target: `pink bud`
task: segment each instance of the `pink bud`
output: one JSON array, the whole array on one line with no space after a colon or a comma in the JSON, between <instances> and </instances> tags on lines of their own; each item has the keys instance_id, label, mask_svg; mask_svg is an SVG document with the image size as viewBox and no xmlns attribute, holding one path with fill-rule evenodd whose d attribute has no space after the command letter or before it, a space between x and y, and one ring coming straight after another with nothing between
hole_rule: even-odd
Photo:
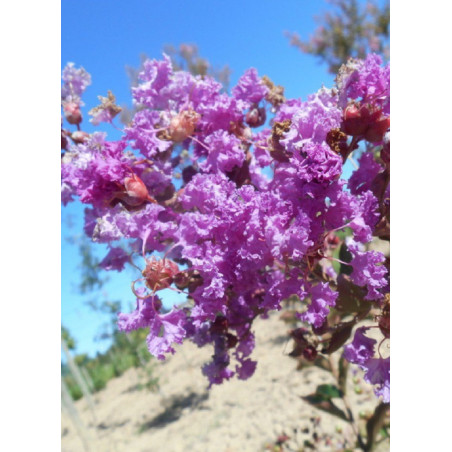
<instances>
[{"instance_id":1,"label":"pink bud","mask_svg":"<svg viewBox=\"0 0 452 452\"><path fill-rule=\"evenodd\" d=\"M134 173L131 177L127 177L124 179L124 183L127 195L143 200L149 199L149 194L147 189L145 185L141 179L137 176Z\"/></svg>"},{"instance_id":2,"label":"pink bud","mask_svg":"<svg viewBox=\"0 0 452 452\"><path fill-rule=\"evenodd\" d=\"M303 351L303 356L306 360L310 361L314 361L317 356L317 351L312 345L308 345Z\"/></svg>"},{"instance_id":3,"label":"pink bud","mask_svg":"<svg viewBox=\"0 0 452 452\"><path fill-rule=\"evenodd\" d=\"M390 117L383 117L371 125L367 130L365 134L365 139L370 142L374 143L382 141L384 136L390 125Z\"/></svg>"},{"instance_id":4,"label":"pink bud","mask_svg":"<svg viewBox=\"0 0 452 452\"><path fill-rule=\"evenodd\" d=\"M364 111L356 105L352 104L347 107L344 112L344 118L342 126L343 131L348 135L355 136L364 134L367 128L368 123L365 117L366 115Z\"/></svg>"},{"instance_id":5,"label":"pink bud","mask_svg":"<svg viewBox=\"0 0 452 452\"><path fill-rule=\"evenodd\" d=\"M82 115L81 113L79 104L78 104L74 102L67 102L63 104L63 109L65 116L66 120L71 124L76 125L81 123L82 119Z\"/></svg>"},{"instance_id":6,"label":"pink bud","mask_svg":"<svg viewBox=\"0 0 452 452\"><path fill-rule=\"evenodd\" d=\"M89 135L87 132L81 131L76 131L71 134L71 139L77 144L81 144L85 142L89 137Z\"/></svg>"},{"instance_id":7,"label":"pink bud","mask_svg":"<svg viewBox=\"0 0 452 452\"><path fill-rule=\"evenodd\" d=\"M342 125L342 129L347 135L354 136L363 136L367 141L374 142L378 142L382 140L384 134L389 126L389 117L382 117L382 111L381 109L368 104L360 106L356 104L352 104L345 108Z\"/></svg>"},{"instance_id":8,"label":"pink bud","mask_svg":"<svg viewBox=\"0 0 452 452\"><path fill-rule=\"evenodd\" d=\"M169 133L172 141L176 143L180 143L186 139L193 134L198 120L200 116L196 112L192 110L186 110L181 112L171 119L169 129Z\"/></svg>"},{"instance_id":9,"label":"pink bud","mask_svg":"<svg viewBox=\"0 0 452 452\"><path fill-rule=\"evenodd\" d=\"M247 124L251 127L258 127L264 124L266 120L266 113L265 108L261 107L260 108L256 107L250 109L248 113L246 114L246 118L245 120Z\"/></svg>"}]
</instances>

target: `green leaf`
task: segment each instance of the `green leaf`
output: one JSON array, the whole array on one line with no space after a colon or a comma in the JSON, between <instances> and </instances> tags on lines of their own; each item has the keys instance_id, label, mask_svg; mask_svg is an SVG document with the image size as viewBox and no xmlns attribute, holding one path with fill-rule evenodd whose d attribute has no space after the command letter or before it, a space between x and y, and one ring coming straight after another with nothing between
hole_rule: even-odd
<instances>
[{"instance_id":1,"label":"green leaf","mask_svg":"<svg viewBox=\"0 0 452 452\"><path fill-rule=\"evenodd\" d=\"M382 427L384 428L381 428L379 432L382 438L384 439L389 438L389 434L386 427Z\"/></svg>"},{"instance_id":2,"label":"green leaf","mask_svg":"<svg viewBox=\"0 0 452 452\"><path fill-rule=\"evenodd\" d=\"M336 231L335 234L338 237L342 240L345 240L346 237L354 235L353 234L353 232L351 228L347 227L346 228Z\"/></svg>"},{"instance_id":3,"label":"green leaf","mask_svg":"<svg viewBox=\"0 0 452 452\"><path fill-rule=\"evenodd\" d=\"M335 405L330 399L326 400L325 401L323 397L316 394L313 394L308 396L302 397L302 399L311 405L318 409L326 412L338 417L343 420L348 421L347 417L344 412Z\"/></svg>"},{"instance_id":4,"label":"green leaf","mask_svg":"<svg viewBox=\"0 0 452 452\"><path fill-rule=\"evenodd\" d=\"M332 263L333 268L338 275L340 273L341 265L337 260L333 260ZM332 256L335 259L339 259L339 255L341 247L338 246L336 249L334 249Z\"/></svg>"},{"instance_id":5,"label":"green leaf","mask_svg":"<svg viewBox=\"0 0 452 452\"><path fill-rule=\"evenodd\" d=\"M317 387L316 392L315 394L324 398L325 399L338 398L342 397L342 393L335 385L329 384L322 384Z\"/></svg>"}]
</instances>

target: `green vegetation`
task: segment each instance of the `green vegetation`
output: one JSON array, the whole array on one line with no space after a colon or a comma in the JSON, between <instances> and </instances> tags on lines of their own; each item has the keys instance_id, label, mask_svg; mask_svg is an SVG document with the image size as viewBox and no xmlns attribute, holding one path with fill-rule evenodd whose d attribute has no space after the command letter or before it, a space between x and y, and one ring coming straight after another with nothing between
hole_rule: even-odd
<instances>
[{"instance_id":1,"label":"green vegetation","mask_svg":"<svg viewBox=\"0 0 452 452\"><path fill-rule=\"evenodd\" d=\"M133 367L140 367L144 368L144 380L138 389L145 389L154 390L158 384L158 380L153 373L153 366L148 366L151 356L147 350L145 341L147 333L144 329L126 334L115 331L113 334L113 343L105 353L98 353L93 359L84 354L79 354L74 356L74 361L80 369L92 393L104 389L108 381L116 377L121 376L124 372ZM61 372L65 382L73 399L78 400L83 396L81 388L67 365L62 363ZM64 328L65 334L69 332Z\"/></svg>"}]
</instances>

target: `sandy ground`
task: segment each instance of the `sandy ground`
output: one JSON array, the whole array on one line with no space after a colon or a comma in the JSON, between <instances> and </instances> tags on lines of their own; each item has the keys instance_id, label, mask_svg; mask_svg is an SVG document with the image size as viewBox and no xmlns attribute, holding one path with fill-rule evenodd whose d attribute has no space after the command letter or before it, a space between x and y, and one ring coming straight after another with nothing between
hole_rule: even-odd
<instances>
[{"instance_id":1,"label":"sandy ground","mask_svg":"<svg viewBox=\"0 0 452 452\"><path fill-rule=\"evenodd\" d=\"M201 350L189 342L176 349L176 353L164 362L154 362L154 371L159 380L159 390L152 392L139 386L146 380L143 369L131 369L119 378L110 381L105 389L95 394L95 421L84 399L75 404L89 440L89 447L84 446L75 426L66 412L62 411L62 452L75 452L89 450L93 452L186 452L257 452L267 450L266 446L285 434L290 438L284 444L283 451L342 451L347 437L353 437L350 424L334 416L316 409L300 398L314 392L318 384L335 383L331 374L317 367L307 367L296 371L296 361L286 355L292 349L287 340L288 327L280 319L276 312L269 320L255 321L256 347L253 356L259 362L255 375L247 381L233 380L207 390L207 380L201 373L201 365L209 360L212 351L208 346ZM377 402L370 387L363 381L358 372L353 380L350 376L348 394L356 418L360 412L372 411ZM375 450L379 452L389 451L389 440L384 440ZM361 395L354 392L357 385L362 389ZM336 398L338 407L343 408L342 401ZM308 441L314 446L309 448L304 441Z\"/></svg>"}]
</instances>

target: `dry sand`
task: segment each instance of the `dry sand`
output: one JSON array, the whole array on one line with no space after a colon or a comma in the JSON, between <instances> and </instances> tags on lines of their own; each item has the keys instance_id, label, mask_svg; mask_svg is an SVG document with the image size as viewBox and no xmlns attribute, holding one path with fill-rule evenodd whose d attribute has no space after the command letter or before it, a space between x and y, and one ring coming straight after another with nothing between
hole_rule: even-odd
<instances>
[{"instance_id":1,"label":"dry sand","mask_svg":"<svg viewBox=\"0 0 452 452\"><path fill-rule=\"evenodd\" d=\"M154 362L154 371L159 379L159 390L155 392L138 388L145 380L143 369L131 369L122 376L110 381L105 389L95 394L95 423L84 399L77 401L75 405L90 438L90 452L186 452L257 452L267 450L266 445L273 443L284 433L291 438L285 442L282 451L343 451L344 440L353 437L350 424L311 406L300 397L313 393L319 384L335 382L330 373L317 367L305 367L300 372L296 370L296 361L286 355L292 349L287 337L288 326L279 319L279 314L275 313L267 320L255 321L256 347L252 357L259 361L255 375L246 382L234 379L208 390L207 380L201 373L201 365L209 360L213 350L209 347L201 349L188 342L176 349L176 353L164 362ZM365 383L359 371L355 376L360 379L361 394L355 394L352 376L348 378L348 394L356 418L360 412L372 411L377 402L370 386ZM85 448L71 420L64 411L62 417L62 452L84 452ZM389 451L389 441L385 440L375 449L379 452ZM342 401L336 398L338 407L343 408ZM308 440L315 448L303 446Z\"/></svg>"}]
</instances>

